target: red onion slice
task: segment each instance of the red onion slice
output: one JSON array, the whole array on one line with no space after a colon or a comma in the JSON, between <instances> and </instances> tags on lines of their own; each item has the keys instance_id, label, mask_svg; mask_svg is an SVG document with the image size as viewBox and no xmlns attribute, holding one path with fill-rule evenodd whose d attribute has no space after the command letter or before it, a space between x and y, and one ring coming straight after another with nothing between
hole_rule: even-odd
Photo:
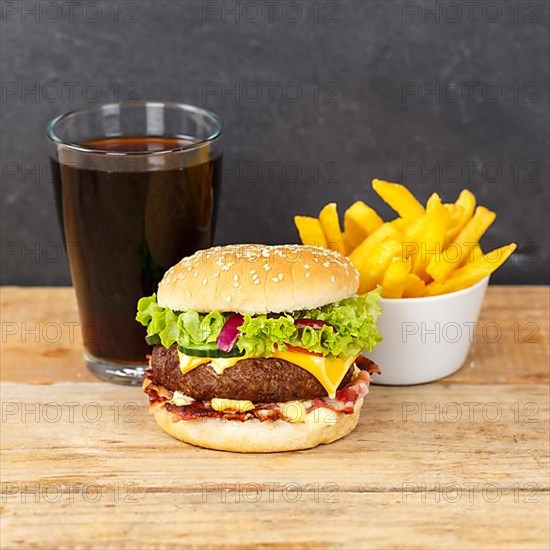
<instances>
[{"instance_id":1,"label":"red onion slice","mask_svg":"<svg viewBox=\"0 0 550 550\"><path fill-rule=\"evenodd\" d=\"M239 335L239 327L244 323L244 317L239 314L235 314L227 319L217 339L217 347L222 351L227 353L231 351L237 340Z\"/></svg>"},{"instance_id":2,"label":"red onion slice","mask_svg":"<svg viewBox=\"0 0 550 550\"><path fill-rule=\"evenodd\" d=\"M295 326L298 328L302 328L309 327L315 329L321 329L329 324L325 322L326 321L304 318L295 320Z\"/></svg>"}]
</instances>

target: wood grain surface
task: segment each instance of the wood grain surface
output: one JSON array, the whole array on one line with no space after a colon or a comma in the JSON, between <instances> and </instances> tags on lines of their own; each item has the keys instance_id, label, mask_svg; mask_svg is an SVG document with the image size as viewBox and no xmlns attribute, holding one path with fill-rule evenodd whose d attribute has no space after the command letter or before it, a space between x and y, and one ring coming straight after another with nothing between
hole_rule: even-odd
<instances>
[{"instance_id":1,"label":"wood grain surface","mask_svg":"<svg viewBox=\"0 0 550 550\"><path fill-rule=\"evenodd\" d=\"M268 455L241 455L199 449L175 441L156 428L140 389L100 383L87 373L83 365L77 313L72 288L5 288L2 293L2 353L1 357L2 447L1 548L149 548L153 547L276 548L544 548L550 547L548 287L490 287L486 300L477 337L465 366L455 375L432 384L408 387L372 386L358 429L341 441L312 450ZM489 331L497 324L502 330L498 342Z\"/></svg>"}]
</instances>

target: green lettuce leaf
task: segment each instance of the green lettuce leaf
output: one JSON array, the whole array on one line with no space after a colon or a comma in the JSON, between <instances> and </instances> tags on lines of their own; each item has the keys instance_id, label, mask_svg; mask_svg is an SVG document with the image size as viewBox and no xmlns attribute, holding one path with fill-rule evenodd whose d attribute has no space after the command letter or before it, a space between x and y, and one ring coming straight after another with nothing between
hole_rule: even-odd
<instances>
[{"instance_id":1,"label":"green lettuce leaf","mask_svg":"<svg viewBox=\"0 0 550 550\"><path fill-rule=\"evenodd\" d=\"M356 355L365 350L370 350L382 340L378 330L377 319L381 311L379 303L381 292L377 289L362 296L347 299L312 310L306 310L278 315L244 315L244 319L236 345L240 351L248 355L269 356L276 350L285 350L289 346L299 347L331 357ZM147 327L147 336L158 335L163 346L168 347L175 343L185 347L213 347L227 319L232 313L217 312L202 313L192 310L177 312L159 306L156 300L156 295L139 299L136 320ZM297 328L294 321L301 318L323 320L328 324L319 329L309 327Z\"/></svg>"},{"instance_id":2,"label":"green lettuce leaf","mask_svg":"<svg viewBox=\"0 0 550 550\"><path fill-rule=\"evenodd\" d=\"M265 315L251 316L247 314L244 317L244 322L240 328L240 335L236 343L239 350L244 352L249 355L264 356L269 356L274 352L276 346L283 351L286 349L285 343L293 343L296 345L298 331L294 325L294 319L290 315L286 314L275 317L269 317Z\"/></svg>"}]
</instances>

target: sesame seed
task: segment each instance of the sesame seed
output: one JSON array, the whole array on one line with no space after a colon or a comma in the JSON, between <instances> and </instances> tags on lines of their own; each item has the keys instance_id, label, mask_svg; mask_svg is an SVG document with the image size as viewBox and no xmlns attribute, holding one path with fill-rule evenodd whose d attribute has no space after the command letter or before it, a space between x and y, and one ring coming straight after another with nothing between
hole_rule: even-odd
<instances>
[{"instance_id":1,"label":"sesame seed","mask_svg":"<svg viewBox=\"0 0 550 550\"><path fill-rule=\"evenodd\" d=\"M238 288L240 286L238 282L234 282L232 285L233 287Z\"/></svg>"},{"instance_id":2,"label":"sesame seed","mask_svg":"<svg viewBox=\"0 0 550 550\"><path fill-rule=\"evenodd\" d=\"M309 278L311 274L309 273L311 272L306 272L305 275L306 278Z\"/></svg>"},{"instance_id":3,"label":"sesame seed","mask_svg":"<svg viewBox=\"0 0 550 550\"><path fill-rule=\"evenodd\" d=\"M324 261L323 266L326 268L330 267L330 262L325 262Z\"/></svg>"},{"instance_id":4,"label":"sesame seed","mask_svg":"<svg viewBox=\"0 0 550 550\"><path fill-rule=\"evenodd\" d=\"M204 285L207 285L208 281L207 278L205 278L202 280L202 284Z\"/></svg>"},{"instance_id":5,"label":"sesame seed","mask_svg":"<svg viewBox=\"0 0 550 550\"><path fill-rule=\"evenodd\" d=\"M310 265L308 264L304 264L304 269L310 269Z\"/></svg>"},{"instance_id":6,"label":"sesame seed","mask_svg":"<svg viewBox=\"0 0 550 550\"><path fill-rule=\"evenodd\" d=\"M197 278L199 276L199 272L197 271L195 271L193 275L194 278Z\"/></svg>"},{"instance_id":7,"label":"sesame seed","mask_svg":"<svg viewBox=\"0 0 550 550\"><path fill-rule=\"evenodd\" d=\"M238 275L234 275L233 279L236 283L239 279L239 276Z\"/></svg>"},{"instance_id":8,"label":"sesame seed","mask_svg":"<svg viewBox=\"0 0 550 550\"><path fill-rule=\"evenodd\" d=\"M336 279L335 276L331 276L330 281L332 282L330 283L335 283Z\"/></svg>"},{"instance_id":9,"label":"sesame seed","mask_svg":"<svg viewBox=\"0 0 550 550\"><path fill-rule=\"evenodd\" d=\"M277 277L273 277L272 280L273 282L277 283L279 282L279 278Z\"/></svg>"},{"instance_id":10,"label":"sesame seed","mask_svg":"<svg viewBox=\"0 0 550 550\"><path fill-rule=\"evenodd\" d=\"M259 279L255 279L254 282L255 286L256 285L260 284L260 280Z\"/></svg>"},{"instance_id":11,"label":"sesame seed","mask_svg":"<svg viewBox=\"0 0 550 550\"><path fill-rule=\"evenodd\" d=\"M188 291L190 290L186 291L186 297L190 298L192 295L190 291Z\"/></svg>"},{"instance_id":12,"label":"sesame seed","mask_svg":"<svg viewBox=\"0 0 550 550\"><path fill-rule=\"evenodd\" d=\"M226 300L227 302L231 302L232 300L232 296L228 295L226 298Z\"/></svg>"},{"instance_id":13,"label":"sesame seed","mask_svg":"<svg viewBox=\"0 0 550 550\"><path fill-rule=\"evenodd\" d=\"M281 280L282 281L284 277L282 273L279 273L278 277L280 281Z\"/></svg>"},{"instance_id":14,"label":"sesame seed","mask_svg":"<svg viewBox=\"0 0 550 550\"><path fill-rule=\"evenodd\" d=\"M264 263L263 268L265 271L269 271L271 268L271 266L267 264L265 264Z\"/></svg>"},{"instance_id":15,"label":"sesame seed","mask_svg":"<svg viewBox=\"0 0 550 550\"><path fill-rule=\"evenodd\" d=\"M256 270L252 269L248 272L252 275L255 275L256 274Z\"/></svg>"}]
</instances>

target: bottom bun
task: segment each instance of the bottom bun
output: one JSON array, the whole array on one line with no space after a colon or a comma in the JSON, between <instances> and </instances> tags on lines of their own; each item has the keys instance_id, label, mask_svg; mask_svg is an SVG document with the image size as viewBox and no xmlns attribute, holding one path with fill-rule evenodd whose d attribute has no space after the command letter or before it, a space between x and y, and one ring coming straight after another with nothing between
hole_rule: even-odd
<instances>
[{"instance_id":1,"label":"bottom bun","mask_svg":"<svg viewBox=\"0 0 550 550\"><path fill-rule=\"evenodd\" d=\"M349 434L357 426L364 397L360 397L355 403L353 414L336 413L326 408L318 408L308 414L303 423L293 423L282 420L270 421L248 420L243 422L216 418L201 418L190 420L173 421L172 415L163 407L155 408L154 414L157 424L167 433L177 439L196 446L218 450L247 453L262 453L288 451L307 449L333 442Z\"/></svg>"}]
</instances>

